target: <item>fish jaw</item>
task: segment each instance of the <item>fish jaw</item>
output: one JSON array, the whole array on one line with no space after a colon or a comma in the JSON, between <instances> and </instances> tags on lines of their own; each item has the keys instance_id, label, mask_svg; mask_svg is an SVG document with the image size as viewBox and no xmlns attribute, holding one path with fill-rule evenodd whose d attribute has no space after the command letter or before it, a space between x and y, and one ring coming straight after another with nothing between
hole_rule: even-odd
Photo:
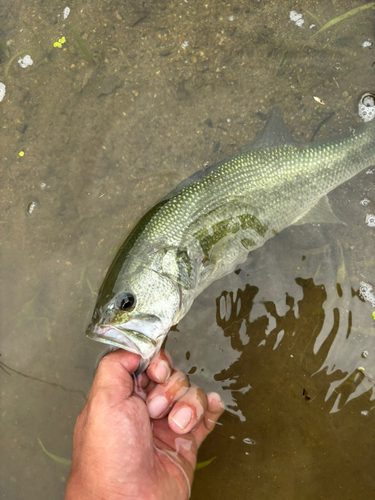
<instances>
[{"instance_id":1,"label":"fish jaw","mask_svg":"<svg viewBox=\"0 0 375 500\"><path fill-rule=\"evenodd\" d=\"M146 335L137 331L126 329L120 326L106 325L100 325L92 323L86 330L86 334L90 339L132 352L141 356L141 360L136 374L138 374L145 370L159 351L166 335L166 333L160 335L154 340Z\"/></svg>"}]
</instances>

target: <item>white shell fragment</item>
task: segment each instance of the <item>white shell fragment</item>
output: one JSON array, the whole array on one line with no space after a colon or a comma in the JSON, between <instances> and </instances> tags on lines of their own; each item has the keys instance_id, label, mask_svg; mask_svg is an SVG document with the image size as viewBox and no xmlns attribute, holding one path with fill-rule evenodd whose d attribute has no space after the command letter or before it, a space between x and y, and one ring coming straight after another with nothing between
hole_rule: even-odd
<instances>
[{"instance_id":1,"label":"white shell fragment","mask_svg":"<svg viewBox=\"0 0 375 500\"><path fill-rule=\"evenodd\" d=\"M67 19L68 15L69 17L70 12L70 8L68 6L64 8L63 14L63 18L64 20Z\"/></svg>"},{"instance_id":2,"label":"white shell fragment","mask_svg":"<svg viewBox=\"0 0 375 500\"><path fill-rule=\"evenodd\" d=\"M320 104L323 105L325 105L324 101L318 97L317 96L313 96L314 100Z\"/></svg>"},{"instance_id":3,"label":"white shell fragment","mask_svg":"<svg viewBox=\"0 0 375 500\"><path fill-rule=\"evenodd\" d=\"M375 98L374 94L369 93L365 93L361 98L358 105L358 113L361 119L365 122L372 121L375 117Z\"/></svg>"},{"instance_id":4,"label":"white shell fragment","mask_svg":"<svg viewBox=\"0 0 375 500\"><path fill-rule=\"evenodd\" d=\"M362 47L365 48L370 47L374 44L372 42L367 40L368 41L364 41L362 44Z\"/></svg>"},{"instance_id":5,"label":"white shell fragment","mask_svg":"<svg viewBox=\"0 0 375 500\"><path fill-rule=\"evenodd\" d=\"M360 284L359 293L362 298L367 301L371 303L374 308L375 306L375 296L373 292L373 286L368 283L361 281Z\"/></svg>"},{"instance_id":6,"label":"white shell fragment","mask_svg":"<svg viewBox=\"0 0 375 500\"><path fill-rule=\"evenodd\" d=\"M299 13L295 11L291 11L290 14L290 20L292 20L297 26L302 27L303 23L304 25L304 20L302 14Z\"/></svg>"},{"instance_id":7,"label":"white shell fragment","mask_svg":"<svg viewBox=\"0 0 375 500\"><path fill-rule=\"evenodd\" d=\"M2 101L5 95L6 91L6 87L4 83L0 82L0 102Z\"/></svg>"},{"instance_id":8,"label":"white shell fragment","mask_svg":"<svg viewBox=\"0 0 375 500\"><path fill-rule=\"evenodd\" d=\"M32 65L33 63L33 61L29 54L24 56L24 57L19 59L18 62L22 68L25 68Z\"/></svg>"},{"instance_id":9,"label":"white shell fragment","mask_svg":"<svg viewBox=\"0 0 375 500\"><path fill-rule=\"evenodd\" d=\"M366 198L364 198L364 199L360 201L360 204L364 206L367 206L370 202L371 201Z\"/></svg>"},{"instance_id":10,"label":"white shell fragment","mask_svg":"<svg viewBox=\"0 0 375 500\"><path fill-rule=\"evenodd\" d=\"M366 214L366 224L370 227L375 227L375 215L373 214Z\"/></svg>"},{"instance_id":11,"label":"white shell fragment","mask_svg":"<svg viewBox=\"0 0 375 500\"><path fill-rule=\"evenodd\" d=\"M250 438L244 438L243 441L246 444L254 445L256 444L255 440L254 440Z\"/></svg>"},{"instance_id":12,"label":"white shell fragment","mask_svg":"<svg viewBox=\"0 0 375 500\"><path fill-rule=\"evenodd\" d=\"M26 215L30 216L33 215L38 207L38 202L35 200L29 202L26 207Z\"/></svg>"}]
</instances>

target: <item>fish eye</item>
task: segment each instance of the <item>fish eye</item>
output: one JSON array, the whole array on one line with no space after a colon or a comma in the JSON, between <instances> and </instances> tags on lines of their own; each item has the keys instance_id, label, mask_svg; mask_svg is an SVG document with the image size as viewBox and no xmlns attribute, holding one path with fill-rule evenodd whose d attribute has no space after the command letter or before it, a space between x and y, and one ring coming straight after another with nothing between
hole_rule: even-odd
<instances>
[{"instance_id":1,"label":"fish eye","mask_svg":"<svg viewBox=\"0 0 375 500\"><path fill-rule=\"evenodd\" d=\"M135 299L134 295L128 292L126 292L119 294L116 298L116 305L117 309L119 309L123 311L128 311L132 309L134 307L135 303Z\"/></svg>"}]
</instances>

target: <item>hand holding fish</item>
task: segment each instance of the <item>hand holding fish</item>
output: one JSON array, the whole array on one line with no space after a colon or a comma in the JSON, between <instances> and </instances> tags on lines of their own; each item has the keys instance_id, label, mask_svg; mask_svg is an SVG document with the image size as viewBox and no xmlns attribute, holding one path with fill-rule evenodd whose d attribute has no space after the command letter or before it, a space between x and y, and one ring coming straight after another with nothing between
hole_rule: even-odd
<instances>
[{"instance_id":1,"label":"hand holding fish","mask_svg":"<svg viewBox=\"0 0 375 500\"><path fill-rule=\"evenodd\" d=\"M188 376L173 368L167 354L163 350L153 359L147 370L134 379L131 374L137 369L140 359L138 355L120 349L104 357L99 365L88 400L76 423L74 435L72 468L67 486L65 500L80 499L102 499L111 500L136 498L140 500L169 500L187 499L190 495L198 448L214 427L223 410L223 405L217 393L205 394L201 388L189 386Z\"/></svg>"}]
</instances>

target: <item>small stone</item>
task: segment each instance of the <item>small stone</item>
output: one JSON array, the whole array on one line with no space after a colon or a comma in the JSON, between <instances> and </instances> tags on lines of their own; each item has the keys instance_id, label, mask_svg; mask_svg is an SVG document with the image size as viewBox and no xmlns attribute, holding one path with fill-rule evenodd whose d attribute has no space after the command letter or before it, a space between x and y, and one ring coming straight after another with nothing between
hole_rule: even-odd
<instances>
[{"instance_id":1,"label":"small stone","mask_svg":"<svg viewBox=\"0 0 375 500\"><path fill-rule=\"evenodd\" d=\"M24 56L24 57L19 59L18 62L22 68L25 68L32 65L33 63L33 61L29 54Z\"/></svg>"},{"instance_id":2,"label":"small stone","mask_svg":"<svg viewBox=\"0 0 375 500\"><path fill-rule=\"evenodd\" d=\"M37 200L33 200L28 203L26 207L26 215L31 216L35 214L39 204Z\"/></svg>"},{"instance_id":3,"label":"small stone","mask_svg":"<svg viewBox=\"0 0 375 500\"><path fill-rule=\"evenodd\" d=\"M69 17L70 12L70 8L68 6L64 8L63 14L63 18L64 20L67 19L68 15Z\"/></svg>"},{"instance_id":4,"label":"small stone","mask_svg":"<svg viewBox=\"0 0 375 500\"><path fill-rule=\"evenodd\" d=\"M366 224L370 227L375 227L375 215L373 214L366 214Z\"/></svg>"},{"instance_id":5,"label":"small stone","mask_svg":"<svg viewBox=\"0 0 375 500\"><path fill-rule=\"evenodd\" d=\"M0 102L2 101L5 95L6 91L6 87L4 83L0 82Z\"/></svg>"}]
</instances>

